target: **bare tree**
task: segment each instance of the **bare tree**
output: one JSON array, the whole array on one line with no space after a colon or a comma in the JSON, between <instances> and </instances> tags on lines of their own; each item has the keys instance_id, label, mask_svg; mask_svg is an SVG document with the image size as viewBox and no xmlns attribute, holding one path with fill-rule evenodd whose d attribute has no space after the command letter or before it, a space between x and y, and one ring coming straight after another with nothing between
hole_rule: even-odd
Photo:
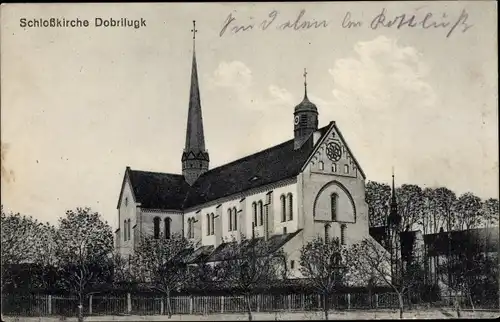
<instances>
[{"instance_id":1,"label":"bare tree","mask_svg":"<svg viewBox=\"0 0 500 322\"><path fill-rule=\"evenodd\" d=\"M482 203L480 198L471 193L465 193L458 198L455 205L455 225L454 225L457 230L468 230L473 228L477 228L481 224L482 218L482 214L481 210L482 206Z\"/></svg>"},{"instance_id":2,"label":"bare tree","mask_svg":"<svg viewBox=\"0 0 500 322\"><path fill-rule=\"evenodd\" d=\"M83 308L85 297L96 287L108 282L112 276L111 271L110 260L113 248L113 237L111 228L107 223L102 221L99 214L93 211L89 208L78 208L75 210L68 210L65 217L59 219L59 228L57 232L57 241L58 241L56 253L61 280L64 286L70 291L78 295L79 307L78 321L83 321Z\"/></svg>"},{"instance_id":3,"label":"bare tree","mask_svg":"<svg viewBox=\"0 0 500 322\"><path fill-rule=\"evenodd\" d=\"M300 253L300 271L310 285L312 285L323 298L323 309L326 321L328 320L329 302L331 295L336 294L341 287L346 285L346 276L350 266L347 262L348 258L346 249L341 243L338 237L328 238L323 238L318 236L304 245L303 246Z\"/></svg>"},{"instance_id":4,"label":"bare tree","mask_svg":"<svg viewBox=\"0 0 500 322\"><path fill-rule=\"evenodd\" d=\"M132 273L136 281L145 287L165 294L167 301L167 314L170 319L172 315L171 300L171 293L186 286L189 281L189 275L186 262L183 254L190 249L192 249L191 243L185 238L177 233L167 237L161 234L156 238L150 235L146 235L142 236L132 258Z\"/></svg>"},{"instance_id":5,"label":"bare tree","mask_svg":"<svg viewBox=\"0 0 500 322\"><path fill-rule=\"evenodd\" d=\"M404 184L399 188L395 190L398 197L398 209L402 219L401 224L401 229L409 228L409 230L415 229L415 225L418 224L423 225L424 193L420 187L416 185Z\"/></svg>"},{"instance_id":6,"label":"bare tree","mask_svg":"<svg viewBox=\"0 0 500 322\"><path fill-rule=\"evenodd\" d=\"M220 261L217 262L215 268L217 275L216 280L226 287L235 289L243 293L247 309L248 317L250 322L252 319L251 295L255 290L270 287L287 277L286 258L284 252L280 249L274 249L262 238L257 238L253 237L248 239L241 235L240 241L233 240L233 241L225 244L224 254Z\"/></svg>"},{"instance_id":7,"label":"bare tree","mask_svg":"<svg viewBox=\"0 0 500 322\"><path fill-rule=\"evenodd\" d=\"M482 202L482 207L481 211L483 223L487 226L498 226L499 222L499 200L494 198L490 198Z\"/></svg>"},{"instance_id":8,"label":"bare tree","mask_svg":"<svg viewBox=\"0 0 500 322\"><path fill-rule=\"evenodd\" d=\"M375 227L382 226L386 225L388 210L388 206L391 194L391 189L389 185L372 181L369 181L366 186L366 191L365 198L369 208L369 223L370 227Z\"/></svg>"},{"instance_id":9,"label":"bare tree","mask_svg":"<svg viewBox=\"0 0 500 322\"><path fill-rule=\"evenodd\" d=\"M400 318L403 318L404 306L403 299L407 293L417 285L422 278L422 271L419 258L416 256L411 260L403 261L401 256L395 258L398 263L394 263L394 259L389 251L382 247L378 242L371 238L367 238L360 242L351 246L347 253L349 257L349 262L352 266L352 274L359 277L362 280L372 279L376 283L390 287L398 297L399 305ZM391 246L395 247L394 251L401 254L401 248L396 245Z\"/></svg>"}]
</instances>

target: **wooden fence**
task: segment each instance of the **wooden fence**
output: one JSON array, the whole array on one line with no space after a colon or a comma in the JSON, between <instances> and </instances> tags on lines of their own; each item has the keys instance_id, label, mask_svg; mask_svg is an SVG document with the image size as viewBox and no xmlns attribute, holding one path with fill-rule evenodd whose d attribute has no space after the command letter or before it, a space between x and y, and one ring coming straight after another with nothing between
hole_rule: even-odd
<instances>
[{"instance_id":1,"label":"wooden fence","mask_svg":"<svg viewBox=\"0 0 500 322\"><path fill-rule=\"evenodd\" d=\"M128 293L122 296L106 296L92 295L86 298L83 308L83 315L119 315L124 314L147 315L160 315L167 314L167 302L165 297L157 296L141 296ZM29 316L76 316L78 312L78 301L77 297L46 295L36 295L24 296L7 294L2 297L2 313L6 315ZM246 304L243 296L178 296L171 298L170 305L173 314L202 314L225 313L246 313ZM251 297L250 304L252 312L307 311L322 310L322 297L316 294L283 294L279 295L265 294L258 294ZM328 299L330 308L337 309L396 309L399 305L397 295L393 293L375 294L371 295L360 293L352 294L336 294ZM463 300L464 306L467 301Z\"/></svg>"}]
</instances>

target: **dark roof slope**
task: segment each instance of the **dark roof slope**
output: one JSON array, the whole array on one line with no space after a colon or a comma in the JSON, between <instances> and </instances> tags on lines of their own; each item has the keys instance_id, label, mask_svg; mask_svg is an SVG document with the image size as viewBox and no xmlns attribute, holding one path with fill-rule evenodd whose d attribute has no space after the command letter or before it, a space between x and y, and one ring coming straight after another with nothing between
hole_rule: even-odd
<instances>
[{"instance_id":1,"label":"dark roof slope","mask_svg":"<svg viewBox=\"0 0 500 322\"><path fill-rule=\"evenodd\" d=\"M424 241L428 248L429 253L432 255L447 254L449 244L451 252L461 252L461 253L469 251L478 252L494 252L498 251L500 239L500 235L498 227L492 227L490 228L478 228L469 230L453 231L449 234L449 241L448 238L448 233L444 232L426 235L424 237Z\"/></svg>"},{"instance_id":2,"label":"dark roof slope","mask_svg":"<svg viewBox=\"0 0 500 322\"><path fill-rule=\"evenodd\" d=\"M300 229L295 232L287 234L273 235L267 241L262 237L245 240L239 245L244 247L250 247L255 246L256 253L260 256L263 256L271 254L275 252L302 231L302 229ZM213 262L233 259L236 254L245 254L245 251L239 252L234 249L238 246L238 242L229 242L223 243L216 248L206 259L207 262Z\"/></svg>"},{"instance_id":3,"label":"dark roof slope","mask_svg":"<svg viewBox=\"0 0 500 322\"><path fill-rule=\"evenodd\" d=\"M185 181L183 175L132 170L129 170L129 176L135 197L137 202L141 202L141 207L152 209L172 209L181 210L186 195L190 187Z\"/></svg>"},{"instance_id":4,"label":"dark roof slope","mask_svg":"<svg viewBox=\"0 0 500 322\"><path fill-rule=\"evenodd\" d=\"M153 209L172 209L181 210L268 184L291 178L298 175L302 167L314 149L312 142L313 135L300 149L294 150L294 143L293 139L259 152L210 170L201 175L193 186L189 186L185 181L182 175L141 171L128 169L131 182L137 202L141 203L142 207ZM318 130L321 134L320 142L332 124L332 123Z\"/></svg>"}]
</instances>

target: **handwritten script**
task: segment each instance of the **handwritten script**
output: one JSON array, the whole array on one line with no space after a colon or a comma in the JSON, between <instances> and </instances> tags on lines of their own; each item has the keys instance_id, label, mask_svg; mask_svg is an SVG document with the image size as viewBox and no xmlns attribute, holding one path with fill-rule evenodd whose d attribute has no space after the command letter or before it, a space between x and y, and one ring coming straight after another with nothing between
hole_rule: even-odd
<instances>
[{"instance_id":1,"label":"handwritten script","mask_svg":"<svg viewBox=\"0 0 500 322\"><path fill-rule=\"evenodd\" d=\"M319 20L307 14L306 10L302 9L295 17L286 17L277 10L273 10L264 19L257 19L253 17L248 17L243 19L235 14L229 13L222 25L219 35L221 37L225 35L242 33L252 31L265 31L270 29L299 31L313 29L324 29L333 26L339 26L345 29L364 28L368 28L374 30L389 29L409 29L436 30L441 30L447 39L453 34L464 33L474 26L469 21L469 13L463 8L459 14L437 13L428 11L424 12L419 8L413 13L395 14L389 14L386 8L382 8L379 13L365 20L361 20L355 17L355 14L348 11L343 15L343 19L339 21L323 20Z\"/></svg>"}]
</instances>

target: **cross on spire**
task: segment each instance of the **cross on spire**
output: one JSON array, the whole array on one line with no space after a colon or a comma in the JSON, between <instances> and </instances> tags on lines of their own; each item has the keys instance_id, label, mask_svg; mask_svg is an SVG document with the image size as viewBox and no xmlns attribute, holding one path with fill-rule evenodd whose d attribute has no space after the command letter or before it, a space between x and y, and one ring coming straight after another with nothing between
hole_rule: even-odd
<instances>
[{"instance_id":1,"label":"cross on spire","mask_svg":"<svg viewBox=\"0 0 500 322\"><path fill-rule=\"evenodd\" d=\"M191 31L193 34L193 40L195 40L195 35L197 31L198 33L198 30L196 28L196 22L197 21L193 20L193 29L191 29Z\"/></svg>"},{"instance_id":2,"label":"cross on spire","mask_svg":"<svg viewBox=\"0 0 500 322\"><path fill-rule=\"evenodd\" d=\"M304 69L304 75L303 73L304 78L304 82L305 94L305 98L307 98L307 71L305 67Z\"/></svg>"}]
</instances>

